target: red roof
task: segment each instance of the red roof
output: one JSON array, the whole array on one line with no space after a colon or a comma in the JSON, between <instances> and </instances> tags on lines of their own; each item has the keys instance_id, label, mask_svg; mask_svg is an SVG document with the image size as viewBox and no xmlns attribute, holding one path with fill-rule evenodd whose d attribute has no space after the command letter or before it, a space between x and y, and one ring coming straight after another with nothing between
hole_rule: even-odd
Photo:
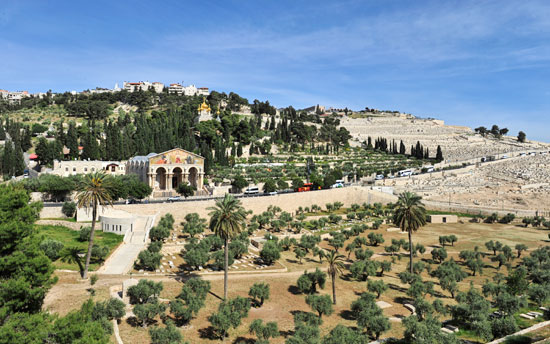
<instances>
[{"instance_id":1,"label":"red roof","mask_svg":"<svg viewBox=\"0 0 550 344\"><path fill-rule=\"evenodd\" d=\"M39 157L35 154L30 154L29 157L30 160L34 160L38 158Z\"/></svg>"}]
</instances>

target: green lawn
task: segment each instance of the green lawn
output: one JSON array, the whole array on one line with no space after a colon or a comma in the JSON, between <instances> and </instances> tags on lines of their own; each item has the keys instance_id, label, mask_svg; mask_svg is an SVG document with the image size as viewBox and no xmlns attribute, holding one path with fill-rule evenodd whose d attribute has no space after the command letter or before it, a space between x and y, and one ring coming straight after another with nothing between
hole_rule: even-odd
<instances>
[{"instance_id":1,"label":"green lawn","mask_svg":"<svg viewBox=\"0 0 550 344\"><path fill-rule=\"evenodd\" d=\"M71 247L75 246L83 249L86 251L88 246L88 242L81 242L78 240L79 236L79 232L63 226L43 225L35 225L38 231L38 236L42 236L45 240L47 238L59 241L66 247ZM123 240L123 236L112 233L106 233L96 229L95 234L94 242L101 246L107 246L109 249L109 253L107 257L114 251ZM75 264L64 263L60 259L54 262L54 266L58 269L65 269L78 271L78 266ZM95 270L101 265L97 263L92 263L90 266L90 270Z\"/></svg>"}]
</instances>

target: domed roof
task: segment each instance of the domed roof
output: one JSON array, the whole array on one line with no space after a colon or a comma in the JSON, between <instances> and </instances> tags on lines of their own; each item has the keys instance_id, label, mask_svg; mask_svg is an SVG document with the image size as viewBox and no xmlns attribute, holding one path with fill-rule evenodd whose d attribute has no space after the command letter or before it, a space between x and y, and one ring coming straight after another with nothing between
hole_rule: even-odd
<instances>
[{"instance_id":1,"label":"domed roof","mask_svg":"<svg viewBox=\"0 0 550 344\"><path fill-rule=\"evenodd\" d=\"M198 107L198 111L200 112L202 111L206 111L210 112L211 110L210 106L207 104L205 98L203 98L203 103Z\"/></svg>"}]
</instances>

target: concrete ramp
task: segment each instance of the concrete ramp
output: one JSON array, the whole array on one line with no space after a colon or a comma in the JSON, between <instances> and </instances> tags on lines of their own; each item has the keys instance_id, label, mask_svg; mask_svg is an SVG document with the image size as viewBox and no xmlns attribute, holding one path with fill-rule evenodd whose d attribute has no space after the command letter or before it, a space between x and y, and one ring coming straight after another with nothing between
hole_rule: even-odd
<instances>
[{"instance_id":1,"label":"concrete ramp","mask_svg":"<svg viewBox=\"0 0 550 344\"><path fill-rule=\"evenodd\" d=\"M98 271L98 273L105 274L124 274L131 270L136 259L141 251L145 249L148 242L148 237L149 231L154 224L157 215L151 216L137 216L133 231L126 233L122 244L115 250Z\"/></svg>"}]
</instances>

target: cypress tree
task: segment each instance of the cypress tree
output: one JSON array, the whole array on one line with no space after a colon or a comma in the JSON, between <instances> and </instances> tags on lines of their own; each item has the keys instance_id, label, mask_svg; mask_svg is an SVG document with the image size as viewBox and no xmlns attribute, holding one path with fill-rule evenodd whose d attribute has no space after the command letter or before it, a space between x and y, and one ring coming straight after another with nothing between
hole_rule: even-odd
<instances>
[{"instance_id":1,"label":"cypress tree","mask_svg":"<svg viewBox=\"0 0 550 344\"><path fill-rule=\"evenodd\" d=\"M3 122L0 118L0 140L4 140L6 139L6 135L3 123Z\"/></svg>"},{"instance_id":2,"label":"cypress tree","mask_svg":"<svg viewBox=\"0 0 550 344\"><path fill-rule=\"evenodd\" d=\"M18 176L23 174L24 173L25 165L24 161L23 152L20 146L16 146L14 152L14 160L13 175Z\"/></svg>"},{"instance_id":3,"label":"cypress tree","mask_svg":"<svg viewBox=\"0 0 550 344\"><path fill-rule=\"evenodd\" d=\"M440 162L443 160L443 155L440 145L437 146L436 159L439 163Z\"/></svg>"},{"instance_id":4,"label":"cypress tree","mask_svg":"<svg viewBox=\"0 0 550 344\"><path fill-rule=\"evenodd\" d=\"M78 139L76 125L74 121L70 121L66 137L66 141L67 141L66 145L67 147L70 151L69 153L70 159L77 159L79 156L78 143Z\"/></svg>"},{"instance_id":5,"label":"cypress tree","mask_svg":"<svg viewBox=\"0 0 550 344\"><path fill-rule=\"evenodd\" d=\"M406 153L406 149L404 144L402 140L401 139L400 146L400 154L405 155Z\"/></svg>"},{"instance_id":6,"label":"cypress tree","mask_svg":"<svg viewBox=\"0 0 550 344\"><path fill-rule=\"evenodd\" d=\"M242 156L243 152L243 148L241 143L239 141L239 143L237 147L237 156L240 157Z\"/></svg>"},{"instance_id":7,"label":"cypress tree","mask_svg":"<svg viewBox=\"0 0 550 344\"><path fill-rule=\"evenodd\" d=\"M2 159L2 166L3 168L2 173L5 175L9 176L13 176L14 174L15 158L14 153L13 144L10 139L5 141L3 156Z\"/></svg>"}]
</instances>

